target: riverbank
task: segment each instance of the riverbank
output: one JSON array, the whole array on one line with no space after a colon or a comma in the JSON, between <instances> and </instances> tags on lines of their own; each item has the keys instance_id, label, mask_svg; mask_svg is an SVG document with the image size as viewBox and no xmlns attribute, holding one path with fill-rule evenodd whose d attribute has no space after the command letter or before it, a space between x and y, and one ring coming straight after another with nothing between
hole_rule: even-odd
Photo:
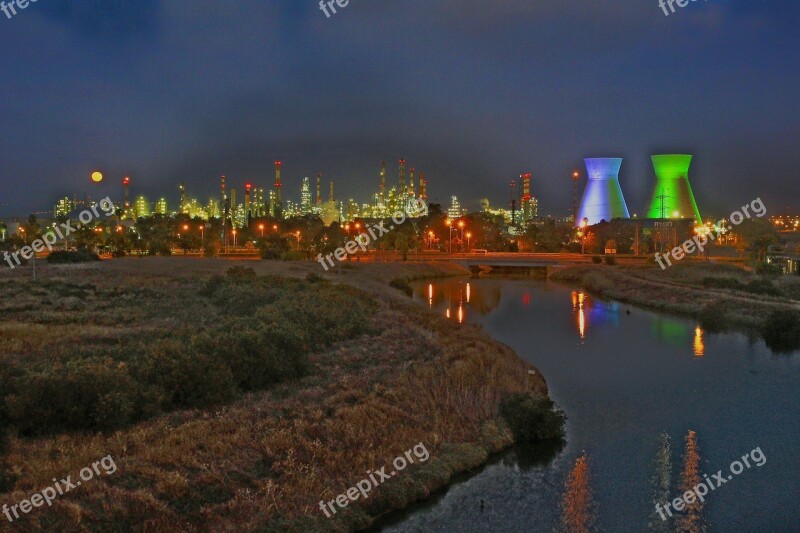
<instances>
[{"instance_id":1,"label":"riverbank","mask_svg":"<svg viewBox=\"0 0 800 533\"><path fill-rule=\"evenodd\" d=\"M48 506L25 515L14 525L31 529L85 531L103 529L282 531L349 531L365 528L387 513L402 508L448 484L452 476L483 464L490 455L512 445L512 434L497 414L501 398L526 391L543 398L548 392L541 374L478 328L453 324L417 305L388 284L391 280L463 275L463 268L447 264L344 264L339 272L323 273L316 263L207 260L179 258L137 258L82 265L40 268L38 284L28 283L25 269L0 278L4 298L0 307L6 320L0 327L3 378L23 372L56 372L87 362L112 374L103 397L114 405L114 383L127 384L134 358L149 350L151 340L169 338L190 330L207 330L219 336L219 320L249 320L248 305L262 305L271 296L269 279L251 279L244 269L235 278L209 283L210 276L224 274L232 265L252 269L256 275L289 277L299 300L288 305L323 322L330 311L311 308L305 294L329 294L328 306L355 296L366 305L360 315L367 328L308 355L307 370L288 380L230 397L209 407L172 410L111 431L57 431L51 435L12 435L7 458L16 481L11 491L0 496L2 503L14 504L59 479L111 454L118 471L89 482ZM431 454L423 465L411 467L372 490L369 499L352 503L329 519L320 511L319 500L329 501L420 442ZM53 391L92 387L93 380L80 382L67 372ZM5 398L12 411L20 391ZM282 320L293 322L291 313Z\"/></svg>"},{"instance_id":2,"label":"riverbank","mask_svg":"<svg viewBox=\"0 0 800 533\"><path fill-rule=\"evenodd\" d=\"M800 277L786 276L773 280L761 277L734 265L703 262L682 262L666 270L653 266L633 266L583 265L561 269L550 275L551 280L581 287L598 296L650 309L703 321L713 318L713 323L722 329L739 330L754 332L758 330L769 313L776 310L800 309ZM718 288L721 284L719 280L736 280L728 285L736 284L736 288Z\"/></svg>"}]
</instances>

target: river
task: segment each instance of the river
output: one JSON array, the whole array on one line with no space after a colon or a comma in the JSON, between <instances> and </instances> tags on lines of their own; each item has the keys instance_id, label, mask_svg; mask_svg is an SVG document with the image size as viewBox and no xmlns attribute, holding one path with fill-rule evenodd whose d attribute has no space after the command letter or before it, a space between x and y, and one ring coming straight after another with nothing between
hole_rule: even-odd
<instances>
[{"instance_id":1,"label":"river","mask_svg":"<svg viewBox=\"0 0 800 533\"><path fill-rule=\"evenodd\" d=\"M481 470L456 481L445 492L392 517L382 525L382 532L461 532L600 531L624 532L661 531L779 532L800 530L800 458L797 444L800 440L800 356L774 354L761 342L740 334L707 334L693 322L603 300L552 282L536 280L453 279L416 285L414 298L454 321L479 325L492 337L512 347L518 355L538 367L547 379L551 396L568 415L566 446L559 450L535 451L512 450L495 458ZM655 502L664 503L703 481L706 474L715 489L692 503L690 512L662 520L655 510ZM742 473L731 475L730 464L740 459ZM712 477L722 469L724 484ZM746 468L741 456L749 456Z\"/></svg>"}]
</instances>

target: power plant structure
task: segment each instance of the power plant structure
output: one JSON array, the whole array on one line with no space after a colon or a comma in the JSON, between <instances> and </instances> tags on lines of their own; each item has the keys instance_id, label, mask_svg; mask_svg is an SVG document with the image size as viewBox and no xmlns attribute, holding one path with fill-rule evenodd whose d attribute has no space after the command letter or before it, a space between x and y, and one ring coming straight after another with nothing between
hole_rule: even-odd
<instances>
[{"instance_id":1,"label":"power plant structure","mask_svg":"<svg viewBox=\"0 0 800 533\"><path fill-rule=\"evenodd\" d=\"M696 224L703 224L688 178L688 174L692 159L692 155L668 154L651 156L656 176L656 181L647 211L647 217L653 219L662 219L675 218L694 219Z\"/></svg>"},{"instance_id":2,"label":"power plant structure","mask_svg":"<svg viewBox=\"0 0 800 533\"><path fill-rule=\"evenodd\" d=\"M575 222L576 227L583 225L585 220L586 225L594 225L604 220L608 222L616 218L630 218L630 216L619 181L619 174L623 158L585 158L585 163L587 171L587 183Z\"/></svg>"}]
</instances>

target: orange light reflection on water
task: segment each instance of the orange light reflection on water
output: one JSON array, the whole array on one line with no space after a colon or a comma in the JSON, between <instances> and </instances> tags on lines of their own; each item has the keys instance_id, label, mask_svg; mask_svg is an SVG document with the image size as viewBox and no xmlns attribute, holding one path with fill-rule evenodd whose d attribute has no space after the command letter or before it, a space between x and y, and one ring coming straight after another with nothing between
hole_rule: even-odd
<instances>
[{"instance_id":1,"label":"orange light reflection on water","mask_svg":"<svg viewBox=\"0 0 800 533\"><path fill-rule=\"evenodd\" d=\"M703 337L703 331L699 325L695 329L695 333L693 345L693 352L695 357L704 357L705 349Z\"/></svg>"},{"instance_id":2,"label":"orange light reflection on water","mask_svg":"<svg viewBox=\"0 0 800 533\"><path fill-rule=\"evenodd\" d=\"M586 335L586 316L584 307L585 299L585 294L582 292L572 291L571 298L572 296L573 311L577 311L577 323L579 335L581 339L585 339Z\"/></svg>"}]
</instances>

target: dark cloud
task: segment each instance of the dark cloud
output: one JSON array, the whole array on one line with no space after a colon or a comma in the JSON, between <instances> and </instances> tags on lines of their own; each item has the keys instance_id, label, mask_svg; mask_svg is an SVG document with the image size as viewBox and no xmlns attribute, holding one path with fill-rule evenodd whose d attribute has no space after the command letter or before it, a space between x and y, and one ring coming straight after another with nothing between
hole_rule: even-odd
<instances>
[{"instance_id":1,"label":"dark cloud","mask_svg":"<svg viewBox=\"0 0 800 533\"><path fill-rule=\"evenodd\" d=\"M11 21L0 20L0 68L4 74L0 87L0 205L0 214L47 208L58 195L85 191L88 170L102 166L110 176L134 175L137 193L174 198L181 178L202 198L215 192L220 173L234 181L271 181L273 159L284 159L288 194L297 197L301 177L322 172L336 179L340 195L366 200L380 163L403 157L431 178L431 193L444 200L454 193L473 208L483 196L497 204L507 201L507 183L524 169L535 173L534 187L546 212L566 209L571 203L570 171L587 156L625 156L621 180L632 208L646 203L652 177L649 156L653 151L689 151L696 154L693 176L699 206L721 211L759 195L782 203L800 198L800 180L796 180L800 76L796 67L798 8L789 3L697 2L666 18L655 1L587 1L357 0L328 20L311 0L80 1L42 0Z\"/></svg>"},{"instance_id":2,"label":"dark cloud","mask_svg":"<svg viewBox=\"0 0 800 533\"><path fill-rule=\"evenodd\" d=\"M160 0L47 0L35 5L42 15L82 33L84 37L93 41L99 40L110 42L125 40L129 35L143 33L154 34Z\"/></svg>"}]
</instances>

